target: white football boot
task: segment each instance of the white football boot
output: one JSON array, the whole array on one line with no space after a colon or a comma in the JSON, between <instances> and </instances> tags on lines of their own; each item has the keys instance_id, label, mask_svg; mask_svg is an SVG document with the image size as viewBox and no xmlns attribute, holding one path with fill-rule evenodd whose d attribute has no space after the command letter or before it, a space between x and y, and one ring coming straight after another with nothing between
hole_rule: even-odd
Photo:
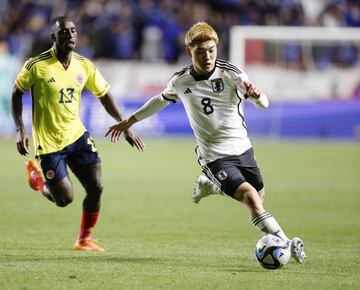
<instances>
[{"instance_id":1,"label":"white football boot","mask_svg":"<svg viewBox=\"0 0 360 290\"><path fill-rule=\"evenodd\" d=\"M221 194L221 191L216 188L215 184L212 183L206 176L202 175L200 175L196 181L196 185L194 190L192 194L192 198L193 202L197 204L203 198L213 194Z\"/></svg>"},{"instance_id":2,"label":"white football boot","mask_svg":"<svg viewBox=\"0 0 360 290\"><path fill-rule=\"evenodd\" d=\"M303 241L299 238L298 237L294 237L291 241L291 256L299 263L303 263L305 258L306 258L306 255L304 251L304 245Z\"/></svg>"}]
</instances>

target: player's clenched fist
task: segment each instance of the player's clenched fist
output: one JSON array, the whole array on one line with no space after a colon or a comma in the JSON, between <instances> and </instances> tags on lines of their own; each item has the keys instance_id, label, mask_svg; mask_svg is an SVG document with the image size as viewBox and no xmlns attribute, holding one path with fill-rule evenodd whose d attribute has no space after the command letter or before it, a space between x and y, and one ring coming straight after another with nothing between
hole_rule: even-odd
<instances>
[{"instance_id":1,"label":"player's clenched fist","mask_svg":"<svg viewBox=\"0 0 360 290\"><path fill-rule=\"evenodd\" d=\"M244 82L245 86L248 96L252 98L257 99L260 97L261 92L260 90L255 83L246 81Z\"/></svg>"}]
</instances>

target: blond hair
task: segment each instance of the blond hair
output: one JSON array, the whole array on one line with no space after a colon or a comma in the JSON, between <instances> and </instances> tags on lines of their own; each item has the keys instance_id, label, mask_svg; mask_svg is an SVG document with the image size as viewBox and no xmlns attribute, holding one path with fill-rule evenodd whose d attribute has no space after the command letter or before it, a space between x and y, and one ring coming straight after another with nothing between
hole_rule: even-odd
<instances>
[{"instance_id":1,"label":"blond hair","mask_svg":"<svg viewBox=\"0 0 360 290\"><path fill-rule=\"evenodd\" d=\"M192 46L200 42L202 42L210 40L214 40L217 45L219 41L219 40L218 36L214 29L208 24L205 22L198 22L192 26L187 32L185 38L185 45L188 46Z\"/></svg>"}]
</instances>

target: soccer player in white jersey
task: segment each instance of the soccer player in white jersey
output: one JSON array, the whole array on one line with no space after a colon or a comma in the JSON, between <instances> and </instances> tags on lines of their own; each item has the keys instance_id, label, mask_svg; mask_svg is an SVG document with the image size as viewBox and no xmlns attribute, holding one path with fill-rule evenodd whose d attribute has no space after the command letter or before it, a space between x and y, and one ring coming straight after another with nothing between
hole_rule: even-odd
<instances>
[{"instance_id":1,"label":"soccer player in white jersey","mask_svg":"<svg viewBox=\"0 0 360 290\"><path fill-rule=\"evenodd\" d=\"M198 184L192 199L197 203L201 198L214 192L223 193L245 204L249 211L253 224L266 234L272 234L280 238L291 246L292 255L298 263L302 263L305 257L303 242L299 238L289 239L271 214L264 209L263 204L265 193L263 181L261 174L255 159L244 118L244 102L248 100L253 101L258 108L267 108L269 103L267 98L254 83L250 82L248 76L241 70L235 66L225 61L217 59L217 52L218 36L212 27L203 21L192 26L187 32L185 40L187 54L191 57L192 65L174 74L167 86L159 95L153 97L129 118L109 128L106 136L110 134L113 143L118 140L122 132L130 128L133 124L150 116L161 110L171 103L181 100L183 104L198 144L197 149L198 159L206 176L200 176L197 182Z\"/></svg>"}]
</instances>

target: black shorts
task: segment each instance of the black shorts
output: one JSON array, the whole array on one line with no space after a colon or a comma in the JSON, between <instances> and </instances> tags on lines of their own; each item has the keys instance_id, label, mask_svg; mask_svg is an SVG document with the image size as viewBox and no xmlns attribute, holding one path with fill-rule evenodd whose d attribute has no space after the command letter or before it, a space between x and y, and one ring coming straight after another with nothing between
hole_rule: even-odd
<instances>
[{"instance_id":1,"label":"black shorts","mask_svg":"<svg viewBox=\"0 0 360 290\"><path fill-rule=\"evenodd\" d=\"M264 188L263 180L261 175L260 170L254 157L254 153L252 148L251 148L239 156L233 156L229 157L221 158L209 163L205 166L203 166L203 171L209 179L219 186L223 192L232 197L239 185L245 182L249 183L258 191Z\"/></svg>"},{"instance_id":2,"label":"black shorts","mask_svg":"<svg viewBox=\"0 0 360 290\"><path fill-rule=\"evenodd\" d=\"M93 140L88 131L86 131L82 136L73 143L67 146L63 149L57 152L46 154L41 155L37 156L40 165L47 183L52 184L56 183L61 180L68 175L67 166L68 165L71 167L78 165L91 164L96 164L101 162L96 148Z\"/></svg>"}]
</instances>

